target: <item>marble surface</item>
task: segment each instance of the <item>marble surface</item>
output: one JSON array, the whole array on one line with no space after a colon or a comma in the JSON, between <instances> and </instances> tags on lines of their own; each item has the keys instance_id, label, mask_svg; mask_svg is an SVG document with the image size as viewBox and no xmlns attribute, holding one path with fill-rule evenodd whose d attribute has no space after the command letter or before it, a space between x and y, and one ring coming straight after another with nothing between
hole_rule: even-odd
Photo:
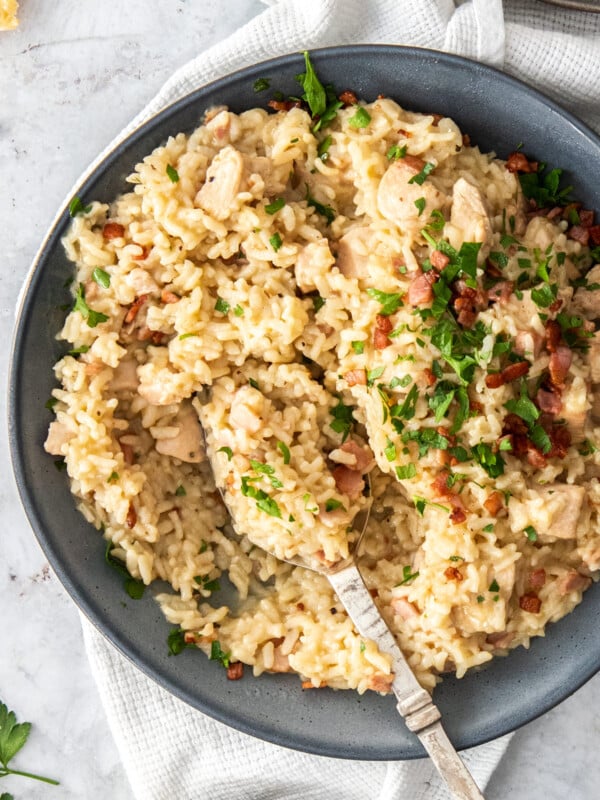
<instances>
[{"instance_id":1,"label":"marble surface","mask_svg":"<svg viewBox=\"0 0 600 800\"><path fill-rule=\"evenodd\" d=\"M0 196L0 336L6 341L11 337L16 299L28 266L56 209L78 174L157 90L173 70L260 12L263 7L258 0L170 0L166 2L127 0L100 3L89 0L21 0L21 29L0 35L0 163L3 169ZM50 569L25 519L11 475L4 424L0 430L0 511L3 517L0 532L0 699L34 725L28 744L15 760L16 766L60 779L60 787L55 788L14 777L3 779L0 788L20 798L65 800L103 798L119 800L132 797L86 661L77 610ZM559 707L517 732L485 795L490 800L549 800L566 797L570 800L592 800L600 795L600 761L595 757L600 743L600 679L598 675ZM10 348L0 349L0 376L6 376ZM6 391L0 391L0 410L4 418Z\"/></svg>"}]
</instances>

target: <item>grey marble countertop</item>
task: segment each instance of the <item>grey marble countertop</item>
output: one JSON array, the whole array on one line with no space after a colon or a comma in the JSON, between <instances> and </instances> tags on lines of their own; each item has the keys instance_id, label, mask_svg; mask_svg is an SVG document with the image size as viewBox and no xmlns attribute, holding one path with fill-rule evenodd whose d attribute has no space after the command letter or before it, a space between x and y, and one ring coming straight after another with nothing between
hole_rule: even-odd
<instances>
[{"instance_id":1,"label":"grey marble countertop","mask_svg":"<svg viewBox=\"0 0 600 800\"><path fill-rule=\"evenodd\" d=\"M22 0L20 29L0 35L0 156L2 180L0 194L0 327L0 335L6 343L11 336L18 293L33 256L56 209L81 171L160 87L173 70L259 13L263 7L258 0L168 0L114 0L110 4L85 0ZM0 789L20 798L68 800L94 798L126 799L132 795L95 688L84 651L77 610L48 565L27 523L11 475L5 426L2 426L0 508L2 516L0 562L0 698L16 711L19 718L35 723L28 743L18 758L18 765L57 778L62 784L56 788L13 777L1 780ZM600 743L600 679L598 675L565 702L516 734L486 793L488 800L563 800L591 800L600 796L600 760L596 756ZM7 375L9 347L0 350L0 375ZM6 392L0 392L3 417Z\"/></svg>"}]
</instances>

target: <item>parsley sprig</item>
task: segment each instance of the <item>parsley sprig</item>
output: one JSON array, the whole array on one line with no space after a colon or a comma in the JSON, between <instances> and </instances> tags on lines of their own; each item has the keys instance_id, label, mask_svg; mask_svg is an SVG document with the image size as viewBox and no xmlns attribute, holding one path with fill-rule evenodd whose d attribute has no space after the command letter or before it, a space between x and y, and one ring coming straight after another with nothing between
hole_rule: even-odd
<instances>
[{"instance_id":1,"label":"parsley sprig","mask_svg":"<svg viewBox=\"0 0 600 800\"><path fill-rule=\"evenodd\" d=\"M30 722L18 723L14 712L9 710L5 704L0 701L0 778L10 775L20 776L29 778L53 785L59 785L59 781L29 772L13 769L8 766L9 763L25 744L30 734L31 726Z\"/></svg>"}]
</instances>

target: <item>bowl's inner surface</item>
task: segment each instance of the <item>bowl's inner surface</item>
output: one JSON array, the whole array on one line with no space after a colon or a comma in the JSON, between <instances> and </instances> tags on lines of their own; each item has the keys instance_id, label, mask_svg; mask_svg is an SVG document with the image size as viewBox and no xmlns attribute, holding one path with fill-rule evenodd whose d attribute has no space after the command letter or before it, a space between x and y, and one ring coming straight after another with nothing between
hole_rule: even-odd
<instances>
[{"instance_id":1,"label":"bowl's inner surface","mask_svg":"<svg viewBox=\"0 0 600 800\"><path fill-rule=\"evenodd\" d=\"M168 657L166 638L170 628L149 591L141 601L132 601L125 595L119 575L103 563L104 540L77 511L64 473L59 472L42 447L52 414L43 407L55 384L52 367L62 351L54 336L61 327L69 297L65 282L73 272L59 241L69 221L66 210L44 246L23 302L13 350L10 407L10 433L16 476L28 516L55 570L80 607L108 637L146 672L189 703L242 730L280 744L325 755L366 759L397 759L418 757L423 750L397 717L393 698L328 690L303 692L297 677L265 675L230 683L220 665L189 649L177 657ZM363 46L319 51L311 56L320 77L340 91L350 89L369 102L382 93L410 110L441 113L453 117L472 142L505 158L520 142L529 156L563 168L578 197L587 207L600 208L600 194L593 166L599 155L598 139L529 88L481 65L429 51L391 47ZM434 693L449 734L458 748L472 746L509 731L550 708L587 680L600 667L600 642L594 634L594 621L600 602L598 587L591 587L577 611L549 628L545 638L534 641L529 651L518 650L459 681L448 676ZM252 83L259 77L270 77L272 89L295 95L299 88L293 77L303 70L303 57L295 54L237 73L191 95L151 121L111 154L77 192L84 202L93 199L109 202L126 189L125 179L136 163L172 134L195 129L207 107L225 103L236 112L267 102L269 93L255 94Z\"/></svg>"}]
</instances>

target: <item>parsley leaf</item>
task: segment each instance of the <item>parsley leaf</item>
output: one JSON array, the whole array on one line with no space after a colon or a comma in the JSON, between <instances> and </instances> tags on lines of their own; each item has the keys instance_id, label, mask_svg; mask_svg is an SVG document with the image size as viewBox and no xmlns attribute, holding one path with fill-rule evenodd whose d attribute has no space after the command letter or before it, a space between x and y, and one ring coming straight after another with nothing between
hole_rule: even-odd
<instances>
[{"instance_id":1,"label":"parsley leaf","mask_svg":"<svg viewBox=\"0 0 600 800\"><path fill-rule=\"evenodd\" d=\"M108 540L105 549L105 562L123 576L124 580L124 586L125 590L132 600L142 599L145 588L143 581L133 578L125 566L124 562L112 555L112 551L116 545L110 540Z\"/></svg>"},{"instance_id":2,"label":"parsley leaf","mask_svg":"<svg viewBox=\"0 0 600 800\"><path fill-rule=\"evenodd\" d=\"M59 785L58 781L38 775L9 768L8 764L23 747L28 739L31 729L31 722L17 723L15 712L9 711L4 703L0 702L0 764L0 778L10 775L19 775L54 785Z\"/></svg>"},{"instance_id":3,"label":"parsley leaf","mask_svg":"<svg viewBox=\"0 0 600 800\"><path fill-rule=\"evenodd\" d=\"M297 76L297 80L302 86L304 93L304 98L308 104L312 117L321 116L325 111L327 107L327 97L325 89L317 76L310 59L308 51L303 51L306 72Z\"/></svg>"},{"instance_id":4,"label":"parsley leaf","mask_svg":"<svg viewBox=\"0 0 600 800\"><path fill-rule=\"evenodd\" d=\"M306 200L308 206L313 207L318 214L325 217L328 225L335 219L336 214L334 209L330 205L326 205L316 200L310 193L308 186L307 185Z\"/></svg>"},{"instance_id":5,"label":"parsley leaf","mask_svg":"<svg viewBox=\"0 0 600 800\"><path fill-rule=\"evenodd\" d=\"M278 518L282 518L281 510L278 505L267 493L260 489L258 489L250 483L251 479L243 475L241 482L241 491L243 496L249 497L255 500L257 508L271 516Z\"/></svg>"},{"instance_id":6,"label":"parsley leaf","mask_svg":"<svg viewBox=\"0 0 600 800\"><path fill-rule=\"evenodd\" d=\"M105 271L99 267L96 267L93 271L92 275L92 279L98 284L105 288L110 288L110 275Z\"/></svg>"},{"instance_id":7,"label":"parsley leaf","mask_svg":"<svg viewBox=\"0 0 600 800\"><path fill-rule=\"evenodd\" d=\"M79 214L85 214L90 212L92 205L84 206L81 200L78 196L74 196L69 205L69 213L71 217L75 217Z\"/></svg>"},{"instance_id":8,"label":"parsley leaf","mask_svg":"<svg viewBox=\"0 0 600 800\"><path fill-rule=\"evenodd\" d=\"M378 313L382 316L389 316L396 312L403 304L403 293L386 293L373 288L369 288L366 290L368 295L380 303L381 307Z\"/></svg>"},{"instance_id":9,"label":"parsley leaf","mask_svg":"<svg viewBox=\"0 0 600 800\"><path fill-rule=\"evenodd\" d=\"M420 172L416 175L409 179L408 183L422 185L428 176L436 166L430 162L426 162L424 166Z\"/></svg>"},{"instance_id":10,"label":"parsley leaf","mask_svg":"<svg viewBox=\"0 0 600 800\"><path fill-rule=\"evenodd\" d=\"M264 91L270 87L270 79L266 78L259 78L254 82L253 87L254 92L258 93Z\"/></svg>"},{"instance_id":11,"label":"parsley leaf","mask_svg":"<svg viewBox=\"0 0 600 800\"><path fill-rule=\"evenodd\" d=\"M270 215L273 215L280 210L285 206L285 199L280 197L275 200L271 203L265 206L265 212Z\"/></svg>"},{"instance_id":12,"label":"parsley leaf","mask_svg":"<svg viewBox=\"0 0 600 800\"><path fill-rule=\"evenodd\" d=\"M407 145L400 146L397 144L391 146L388 150L386 154L387 159L391 161L399 159L404 158L407 152Z\"/></svg>"},{"instance_id":13,"label":"parsley leaf","mask_svg":"<svg viewBox=\"0 0 600 800\"><path fill-rule=\"evenodd\" d=\"M269 238L269 242L274 250L276 253L281 247L283 243L282 239L279 233L277 232Z\"/></svg>"},{"instance_id":14,"label":"parsley leaf","mask_svg":"<svg viewBox=\"0 0 600 800\"><path fill-rule=\"evenodd\" d=\"M107 321L109 317L103 313L92 310L87 304L85 300L85 292L84 285L80 283L76 293L76 295L73 307L73 311L78 311L87 323L89 327L94 328L100 323Z\"/></svg>"},{"instance_id":15,"label":"parsley leaf","mask_svg":"<svg viewBox=\"0 0 600 800\"><path fill-rule=\"evenodd\" d=\"M568 201L568 197L573 187L560 188L560 182L563 170L556 168L544 174L545 170L545 164L541 163L537 172L519 174L519 180L523 193L527 199L534 200L538 208L543 208L559 206L564 206Z\"/></svg>"},{"instance_id":16,"label":"parsley leaf","mask_svg":"<svg viewBox=\"0 0 600 800\"><path fill-rule=\"evenodd\" d=\"M412 567L408 565L403 567L403 571L402 572L403 576L403 580L399 582L396 586L401 586L410 583L419 576L419 572L412 572Z\"/></svg>"},{"instance_id":17,"label":"parsley leaf","mask_svg":"<svg viewBox=\"0 0 600 800\"><path fill-rule=\"evenodd\" d=\"M500 454L495 452L489 444L482 442L471 448L472 454L475 459L492 478L498 477L504 473L505 462Z\"/></svg>"},{"instance_id":18,"label":"parsley leaf","mask_svg":"<svg viewBox=\"0 0 600 800\"><path fill-rule=\"evenodd\" d=\"M356 129L361 129L367 127L371 121L371 117L365 108L359 106L356 111L354 115L348 119L348 124L352 127Z\"/></svg>"},{"instance_id":19,"label":"parsley leaf","mask_svg":"<svg viewBox=\"0 0 600 800\"><path fill-rule=\"evenodd\" d=\"M194 647L194 643L187 643L185 640L185 631L180 628L173 628L168 635L167 640L169 655L179 655L185 648Z\"/></svg>"},{"instance_id":20,"label":"parsley leaf","mask_svg":"<svg viewBox=\"0 0 600 800\"><path fill-rule=\"evenodd\" d=\"M353 412L351 407L345 405L340 398L337 406L333 407L330 412L334 420L330 424L330 426L334 431L343 435L342 441L345 441L349 434L354 422Z\"/></svg>"},{"instance_id":21,"label":"parsley leaf","mask_svg":"<svg viewBox=\"0 0 600 800\"><path fill-rule=\"evenodd\" d=\"M413 463L409 463L409 464L401 466L396 466L396 475L399 480L408 479L415 477L416 473L416 468Z\"/></svg>"},{"instance_id":22,"label":"parsley leaf","mask_svg":"<svg viewBox=\"0 0 600 800\"><path fill-rule=\"evenodd\" d=\"M176 169L172 165L168 164L166 168L166 173L172 183L176 183L180 181L179 175Z\"/></svg>"}]
</instances>

